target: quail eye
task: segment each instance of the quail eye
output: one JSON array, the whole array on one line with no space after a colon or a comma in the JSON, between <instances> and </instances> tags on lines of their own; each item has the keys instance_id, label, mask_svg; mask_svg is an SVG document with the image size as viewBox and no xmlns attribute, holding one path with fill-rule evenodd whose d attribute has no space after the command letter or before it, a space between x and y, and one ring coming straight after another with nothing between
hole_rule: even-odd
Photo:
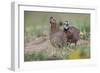
<instances>
[{"instance_id":1,"label":"quail eye","mask_svg":"<svg viewBox=\"0 0 100 73\"><path fill-rule=\"evenodd\" d=\"M66 24L67 27L69 24Z\"/></svg>"}]
</instances>

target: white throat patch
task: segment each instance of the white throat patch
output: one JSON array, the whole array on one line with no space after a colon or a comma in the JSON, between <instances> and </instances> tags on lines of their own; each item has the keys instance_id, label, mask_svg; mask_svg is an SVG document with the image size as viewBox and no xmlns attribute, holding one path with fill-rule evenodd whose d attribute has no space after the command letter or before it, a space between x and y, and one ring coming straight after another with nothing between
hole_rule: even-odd
<instances>
[{"instance_id":1,"label":"white throat patch","mask_svg":"<svg viewBox=\"0 0 100 73\"><path fill-rule=\"evenodd\" d=\"M67 29L70 27L65 25L64 24L64 28Z\"/></svg>"}]
</instances>

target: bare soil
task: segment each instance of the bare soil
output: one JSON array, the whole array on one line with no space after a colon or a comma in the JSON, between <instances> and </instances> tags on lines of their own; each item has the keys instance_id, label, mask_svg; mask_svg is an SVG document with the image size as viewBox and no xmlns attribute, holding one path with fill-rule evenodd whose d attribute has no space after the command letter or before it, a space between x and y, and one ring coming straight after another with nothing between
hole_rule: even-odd
<instances>
[{"instance_id":1,"label":"bare soil","mask_svg":"<svg viewBox=\"0 0 100 73\"><path fill-rule=\"evenodd\" d=\"M40 38L35 38L37 39L30 41L32 42L25 43L24 48L24 52L27 53L38 52L48 49L54 48L51 44L49 38L50 37L38 37ZM83 44L86 45L84 44L89 45L90 43L90 41L88 40L79 40L77 44L77 45L81 45ZM73 45L74 45L74 44L73 43Z\"/></svg>"}]
</instances>

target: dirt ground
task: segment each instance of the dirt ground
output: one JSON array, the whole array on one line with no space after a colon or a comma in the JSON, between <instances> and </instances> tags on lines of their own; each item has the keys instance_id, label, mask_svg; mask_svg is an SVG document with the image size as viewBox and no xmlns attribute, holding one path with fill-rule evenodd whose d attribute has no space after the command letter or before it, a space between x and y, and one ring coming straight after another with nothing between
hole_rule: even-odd
<instances>
[{"instance_id":1,"label":"dirt ground","mask_svg":"<svg viewBox=\"0 0 100 73\"><path fill-rule=\"evenodd\" d=\"M51 44L49 38L50 37L40 37L36 39L31 41L32 42L25 43L24 48L24 52L26 53L39 52L43 50L54 48ZM86 44L86 45L90 44L90 41L88 40L79 40L77 44L77 45ZM74 44L73 43L73 45L74 45Z\"/></svg>"}]
</instances>

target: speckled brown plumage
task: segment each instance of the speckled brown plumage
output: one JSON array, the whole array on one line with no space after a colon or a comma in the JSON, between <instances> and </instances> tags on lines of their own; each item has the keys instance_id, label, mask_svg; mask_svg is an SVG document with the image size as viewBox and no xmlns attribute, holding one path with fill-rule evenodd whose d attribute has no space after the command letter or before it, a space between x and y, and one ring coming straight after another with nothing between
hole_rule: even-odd
<instances>
[{"instance_id":1,"label":"speckled brown plumage","mask_svg":"<svg viewBox=\"0 0 100 73\"><path fill-rule=\"evenodd\" d=\"M50 40L51 44L55 47L59 47L59 48L63 47L66 43L65 39L65 35L63 31L58 29L56 25L58 25L56 23L56 19L54 17L50 17L51 30L50 35Z\"/></svg>"}]
</instances>

